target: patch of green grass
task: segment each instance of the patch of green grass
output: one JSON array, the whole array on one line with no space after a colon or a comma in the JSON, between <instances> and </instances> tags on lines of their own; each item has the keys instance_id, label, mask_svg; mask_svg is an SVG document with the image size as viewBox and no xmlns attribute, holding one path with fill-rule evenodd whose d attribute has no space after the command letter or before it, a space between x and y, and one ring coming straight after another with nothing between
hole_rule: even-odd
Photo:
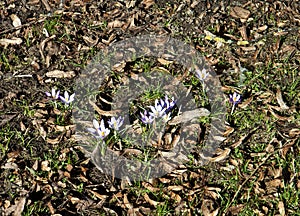
<instances>
[{"instance_id":1,"label":"patch of green grass","mask_svg":"<svg viewBox=\"0 0 300 216\"><path fill-rule=\"evenodd\" d=\"M47 31L49 34L50 35L56 34L57 32L57 27L63 25L60 23L61 15L55 15L57 16L52 16L45 20L44 23L44 27Z\"/></svg>"}]
</instances>

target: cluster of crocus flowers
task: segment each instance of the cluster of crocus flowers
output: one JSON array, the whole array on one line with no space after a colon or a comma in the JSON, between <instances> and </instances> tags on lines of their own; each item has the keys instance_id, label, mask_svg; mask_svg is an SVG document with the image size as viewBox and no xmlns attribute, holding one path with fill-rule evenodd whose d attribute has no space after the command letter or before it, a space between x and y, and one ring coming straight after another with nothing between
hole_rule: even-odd
<instances>
[{"instance_id":1,"label":"cluster of crocus flowers","mask_svg":"<svg viewBox=\"0 0 300 216\"><path fill-rule=\"evenodd\" d=\"M108 121L109 128L105 127L105 124L103 118L100 122L100 125L99 122L95 119L93 120L93 124L94 128L87 128L87 130L91 133L98 139L102 139L102 140L110 134L111 129L118 131L123 124L124 120L124 118L120 116L120 117L117 118L113 117Z\"/></svg>"},{"instance_id":2,"label":"cluster of crocus flowers","mask_svg":"<svg viewBox=\"0 0 300 216\"><path fill-rule=\"evenodd\" d=\"M61 96L60 94L60 90L55 91L57 90L53 88L52 89L51 93L49 92L45 92L45 94L49 97L50 97L55 100L59 99L64 103L67 105L68 105L74 101L75 97L75 93L74 92L71 96L67 91L64 92L64 96Z\"/></svg>"},{"instance_id":3,"label":"cluster of crocus flowers","mask_svg":"<svg viewBox=\"0 0 300 216\"><path fill-rule=\"evenodd\" d=\"M241 95L237 94L239 93L234 92L233 94L229 94L229 101L232 103L231 116L233 113L236 105L241 102Z\"/></svg>"},{"instance_id":4,"label":"cluster of crocus flowers","mask_svg":"<svg viewBox=\"0 0 300 216\"><path fill-rule=\"evenodd\" d=\"M165 122L169 121L171 117L170 116L171 113L169 112L175 105L174 97L173 96L170 100L167 95L165 98L160 100L156 99L155 102L154 106L149 106L149 107L151 111L149 111L145 110L144 113L140 112L141 117L141 121L145 124L149 124L153 122L155 118L160 118Z\"/></svg>"}]
</instances>

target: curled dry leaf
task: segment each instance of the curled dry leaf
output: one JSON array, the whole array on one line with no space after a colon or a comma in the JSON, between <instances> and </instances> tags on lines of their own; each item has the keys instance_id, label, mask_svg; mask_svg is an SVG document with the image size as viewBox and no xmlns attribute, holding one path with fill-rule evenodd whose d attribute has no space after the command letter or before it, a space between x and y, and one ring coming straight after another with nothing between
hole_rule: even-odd
<instances>
[{"instance_id":1,"label":"curled dry leaf","mask_svg":"<svg viewBox=\"0 0 300 216\"><path fill-rule=\"evenodd\" d=\"M168 186L168 190L173 191L179 191L183 190L183 186L179 185L176 185L172 186Z\"/></svg>"},{"instance_id":2,"label":"curled dry leaf","mask_svg":"<svg viewBox=\"0 0 300 216\"><path fill-rule=\"evenodd\" d=\"M226 130L223 134L223 136L227 136L226 137L230 134L234 132L234 128L232 127L226 126Z\"/></svg>"},{"instance_id":3,"label":"curled dry leaf","mask_svg":"<svg viewBox=\"0 0 300 216\"><path fill-rule=\"evenodd\" d=\"M160 190L161 189L151 186L153 185L147 182L142 182L142 185L147 189L152 192L159 192Z\"/></svg>"},{"instance_id":4,"label":"curled dry leaf","mask_svg":"<svg viewBox=\"0 0 300 216\"><path fill-rule=\"evenodd\" d=\"M148 194L145 193L144 196L145 201L149 203L151 205L155 207L159 205L160 204L162 203L153 200L149 198Z\"/></svg>"},{"instance_id":5,"label":"curled dry leaf","mask_svg":"<svg viewBox=\"0 0 300 216\"><path fill-rule=\"evenodd\" d=\"M283 100L282 95L280 88L278 88L276 94L276 98L279 105L282 110L286 110L290 108L287 106Z\"/></svg>"},{"instance_id":6,"label":"curled dry leaf","mask_svg":"<svg viewBox=\"0 0 300 216\"><path fill-rule=\"evenodd\" d=\"M292 116L288 117L284 117L279 115L273 111L272 107L269 106L269 110L272 115L276 118L282 121L291 121L295 118Z\"/></svg>"},{"instance_id":7,"label":"curled dry leaf","mask_svg":"<svg viewBox=\"0 0 300 216\"><path fill-rule=\"evenodd\" d=\"M132 204L130 203L128 199L126 194L124 194L123 201L126 208L131 209L133 208Z\"/></svg>"},{"instance_id":8,"label":"curled dry leaf","mask_svg":"<svg viewBox=\"0 0 300 216\"><path fill-rule=\"evenodd\" d=\"M57 78L72 78L76 76L74 75L76 75L74 71L69 71L67 72L59 70L52 70L54 71L50 71L46 73L47 78L48 77Z\"/></svg>"},{"instance_id":9,"label":"curled dry leaf","mask_svg":"<svg viewBox=\"0 0 300 216\"><path fill-rule=\"evenodd\" d=\"M96 37L94 38L93 36L87 37L89 36L83 36L84 41L90 46L92 47L96 45L98 43L98 39L100 38Z\"/></svg>"},{"instance_id":10,"label":"curled dry leaf","mask_svg":"<svg viewBox=\"0 0 300 216\"><path fill-rule=\"evenodd\" d=\"M6 49L8 45L18 45L22 43L23 42L21 38L17 38L13 37L15 38L7 39L6 38L0 39L0 45L4 46Z\"/></svg>"},{"instance_id":11,"label":"curled dry leaf","mask_svg":"<svg viewBox=\"0 0 300 216\"><path fill-rule=\"evenodd\" d=\"M293 138L296 136L300 135L300 129L298 128L294 128L289 131L289 136Z\"/></svg>"},{"instance_id":12,"label":"curled dry leaf","mask_svg":"<svg viewBox=\"0 0 300 216\"><path fill-rule=\"evenodd\" d=\"M223 160L228 156L231 151L231 149L227 148L226 149L222 151L222 152L219 156L212 158L208 159L212 162L218 162Z\"/></svg>"}]
</instances>

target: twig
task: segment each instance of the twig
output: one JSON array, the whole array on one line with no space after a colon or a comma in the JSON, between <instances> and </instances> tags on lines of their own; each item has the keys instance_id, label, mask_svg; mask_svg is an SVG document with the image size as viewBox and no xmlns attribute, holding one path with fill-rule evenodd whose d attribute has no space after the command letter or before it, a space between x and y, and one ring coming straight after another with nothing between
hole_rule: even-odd
<instances>
[{"instance_id":1,"label":"twig","mask_svg":"<svg viewBox=\"0 0 300 216\"><path fill-rule=\"evenodd\" d=\"M43 22L47 17L45 17L35 20L29 22L25 24L23 24L19 26L7 29L1 32L0 31L0 35L5 34L9 32L18 30L24 27L26 27L39 22Z\"/></svg>"}]
</instances>

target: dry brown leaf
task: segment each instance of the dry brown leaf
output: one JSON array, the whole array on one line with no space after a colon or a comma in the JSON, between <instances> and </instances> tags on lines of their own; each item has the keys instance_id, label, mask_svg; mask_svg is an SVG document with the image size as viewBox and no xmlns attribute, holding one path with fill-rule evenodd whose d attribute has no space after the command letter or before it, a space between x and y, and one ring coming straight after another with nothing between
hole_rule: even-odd
<instances>
[{"instance_id":1,"label":"dry brown leaf","mask_svg":"<svg viewBox=\"0 0 300 216\"><path fill-rule=\"evenodd\" d=\"M168 186L168 188L167 189L171 191L179 191L183 190L183 186L179 185L175 185L173 186Z\"/></svg>"},{"instance_id":2,"label":"dry brown leaf","mask_svg":"<svg viewBox=\"0 0 300 216\"><path fill-rule=\"evenodd\" d=\"M41 164L41 170L44 171L50 171L51 169L49 166L49 161L45 160L47 161L42 161Z\"/></svg>"},{"instance_id":3,"label":"dry brown leaf","mask_svg":"<svg viewBox=\"0 0 300 216\"><path fill-rule=\"evenodd\" d=\"M171 179L163 178L159 178L160 181L165 184L168 183L172 182L171 181Z\"/></svg>"},{"instance_id":4,"label":"dry brown leaf","mask_svg":"<svg viewBox=\"0 0 300 216\"><path fill-rule=\"evenodd\" d=\"M18 169L18 165L16 163L10 162L8 162L1 166L1 169L14 169L14 170Z\"/></svg>"},{"instance_id":5,"label":"dry brown leaf","mask_svg":"<svg viewBox=\"0 0 300 216\"><path fill-rule=\"evenodd\" d=\"M223 160L228 156L231 151L231 149L227 148L226 149L222 151L222 152L219 156L212 158L208 159L212 162L218 162Z\"/></svg>"},{"instance_id":6,"label":"dry brown leaf","mask_svg":"<svg viewBox=\"0 0 300 216\"><path fill-rule=\"evenodd\" d=\"M89 99L89 102L90 104L99 115L108 116L116 116L117 114L120 110L108 111L101 110L94 102Z\"/></svg>"},{"instance_id":7,"label":"dry brown leaf","mask_svg":"<svg viewBox=\"0 0 300 216\"><path fill-rule=\"evenodd\" d=\"M39 121L35 120L32 121L32 122L35 127L39 130L41 136L45 141L46 138L46 134L47 136L45 129L40 125Z\"/></svg>"},{"instance_id":8,"label":"dry brown leaf","mask_svg":"<svg viewBox=\"0 0 300 216\"><path fill-rule=\"evenodd\" d=\"M159 188L153 187L154 186L147 182L142 182L142 185L147 189L152 192L158 192L161 190Z\"/></svg>"},{"instance_id":9,"label":"dry brown leaf","mask_svg":"<svg viewBox=\"0 0 300 216\"><path fill-rule=\"evenodd\" d=\"M143 0L142 3L144 6L145 4L145 9L147 9L151 6L155 4L155 0Z\"/></svg>"},{"instance_id":10,"label":"dry brown leaf","mask_svg":"<svg viewBox=\"0 0 300 216\"><path fill-rule=\"evenodd\" d=\"M61 137L56 137L58 138L50 139L52 138L47 138L46 141L48 143L54 145L59 143L61 139Z\"/></svg>"},{"instance_id":11,"label":"dry brown leaf","mask_svg":"<svg viewBox=\"0 0 300 216\"><path fill-rule=\"evenodd\" d=\"M155 207L160 204L162 203L153 200L149 198L148 194L145 193L144 196L145 201L149 203L151 205Z\"/></svg>"},{"instance_id":12,"label":"dry brown leaf","mask_svg":"<svg viewBox=\"0 0 300 216\"><path fill-rule=\"evenodd\" d=\"M162 58L158 58L157 61L164 65L168 65L172 63L174 61L169 61Z\"/></svg>"},{"instance_id":13,"label":"dry brown leaf","mask_svg":"<svg viewBox=\"0 0 300 216\"><path fill-rule=\"evenodd\" d=\"M269 110L272 115L276 118L282 121L291 121L295 118L292 116L288 117L284 117L279 115L275 113L271 107L269 105Z\"/></svg>"},{"instance_id":14,"label":"dry brown leaf","mask_svg":"<svg viewBox=\"0 0 300 216\"><path fill-rule=\"evenodd\" d=\"M119 20L116 20L108 22L107 27L110 28L120 28L126 23L124 22Z\"/></svg>"},{"instance_id":15,"label":"dry brown leaf","mask_svg":"<svg viewBox=\"0 0 300 216\"><path fill-rule=\"evenodd\" d=\"M243 211L244 205L242 204L238 204L240 205L230 207L228 210L228 212L229 212L233 215L238 215L239 214L242 209Z\"/></svg>"},{"instance_id":16,"label":"dry brown leaf","mask_svg":"<svg viewBox=\"0 0 300 216\"><path fill-rule=\"evenodd\" d=\"M96 45L97 45L99 39L96 35L95 38L93 36L87 37L89 36L83 36L84 41L91 47L95 46Z\"/></svg>"},{"instance_id":17,"label":"dry brown leaf","mask_svg":"<svg viewBox=\"0 0 300 216\"><path fill-rule=\"evenodd\" d=\"M281 201L279 201L278 206L279 211L280 215L281 216L285 216L285 210L284 203Z\"/></svg>"},{"instance_id":18,"label":"dry brown leaf","mask_svg":"<svg viewBox=\"0 0 300 216\"><path fill-rule=\"evenodd\" d=\"M80 202L80 199L76 197L68 196L68 197L72 204L76 204Z\"/></svg>"},{"instance_id":19,"label":"dry brown leaf","mask_svg":"<svg viewBox=\"0 0 300 216\"><path fill-rule=\"evenodd\" d=\"M175 200L177 203L180 203L182 199L181 198L179 195L172 191L171 190L170 195L171 199Z\"/></svg>"},{"instance_id":20,"label":"dry brown leaf","mask_svg":"<svg viewBox=\"0 0 300 216\"><path fill-rule=\"evenodd\" d=\"M16 27L18 27L22 25L20 18L16 15L15 14L11 14L10 17L11 18L13 22L13 26Z\"/></svg>"},{"instance_id":21,"label":"dry brown leaf","mask_svg":"<svg viewBox=\"0 0 300 216\"><path fill-rule=\"evenodd\" d=\"M223 136L227 137L228 135L234 132L234 128L229 126L226 126L226 130L223 134Z\"/></svg>"},{"instance_id":22,"label":"dry brown leaf","mask_svg":"<svg viewBox=\"0 0 300 216\"><path fill-rule=\"evenodd\" d=\"M282 110L286 110L290 108L287 106L283 100L282 95L280 88L278 88L276 94L276 98L279 105Z\"/></svg>"},{"instance_id":23,"label":"dry brown leaf","mask_svg":"<svg viewBox=\"0 0 300 216\"><path fill-rule=\"evenodd\" d=\"M300 129L296 128L294 128L289 131L289 136L293 138L296 136L300 135Z\"/></svg>"},{"instance_id":24,"label":"dry brown leaf","mask_svg":"<svg viewBox=\"0 0 300 216\"><path fill-rule=\"evenodd\" d=\"M22 43L23 42L21 38L17 38L13 37L15 38L7 39L6 38L0 39L0 45L4 46L6 49L8 45L18 45Z\"/></svg>"},{"instance_id":25,"label":"dry brown leaf","mask_svg":"<svg viewBox=\"0 0 300 216\"><path fill-rule=\"evenodd\" d=\"M205 216L216 216L218 214L219 210L219 208L215 210L212 211L211 208L212 210L212 206L213 202L210 200L204 200L202 203L201 208L202 214Z\"/></svg>"},{"instance_id":26,"label":"dry brown leaf","mask_svg":"<svg viewBox=\"0 0 300 216\"><path fill-rule=\"evenodd\" d=\"M267 187L279 187L282 183L281 179L275 179L270 181L269 181L265 183Z\"/></svg>"},{"instance_id":27,"label":"dry brown leaf","mask_svg":"<svg viewBox=\"0 0 300 216\"><path fill-rule=\"evenodd\" d=\"M123 202L126 208L131 209L133 208L132 203L131 205L127 197L127 194L124 194L123 198Z\"/></svg>"},{"instance_id":28,"label":"dry brown leaf","mask_svg":"<svg viewBox=\"0 0 300 216\"><path fill-rule=\"evenodd\" d=\"M48 0L41 0L44 5L45 6L47 11L51 11L51 8L48 2Z\"/></svg>"},{"instance_id":29,"label":"dry brown leaf","mask_svg":"<svg viewBox=\"0 0 300 216\"><path fill-rule=\"evenodd\" d=\"M72 78L76 76L74 75L76 75L74 71L69 71L67 72L59 70L52 70L54 71L50 71L46 73L47 78L48 77L55 78Z\"/></svg>"},{"instance_id":30,"label":"dry brown leaf","mask_svg":"<svg viewBox=\"0 0 300 216\"><path fill-rule=\"evenodd\" d=\"M46 60L43 52L46 44L47 42L55 38L56 36L57 35L53 35L49 37L44 40L40 43L39 50L40 53L43 61L45 62L45 60Z\"/></svg>"},{"instance_id":31,"label":"dry brown leaf","mask_svg":"<svg viewBox=\"0 0 300 216\"><path fill-rule=\"evenodd\" d=\"M48 201L46 205L48 206L48 207L51 214L51 216L53 216L55 212L55 210L52 204L51 205L51 201L49 201L49 203Z\"/></svg>"},{"instance_id":32,"label":"dry brown leaf","mask_svg":"<svg viewBox=\"0 0 300 216\"><path fill-rule=\"evenodd\" d=\"M235 18L246 19L248 19L250 15L250 11L238 6L236 6L232 8L230 12L230 15Z\"/></svg>"}]
</instances>

